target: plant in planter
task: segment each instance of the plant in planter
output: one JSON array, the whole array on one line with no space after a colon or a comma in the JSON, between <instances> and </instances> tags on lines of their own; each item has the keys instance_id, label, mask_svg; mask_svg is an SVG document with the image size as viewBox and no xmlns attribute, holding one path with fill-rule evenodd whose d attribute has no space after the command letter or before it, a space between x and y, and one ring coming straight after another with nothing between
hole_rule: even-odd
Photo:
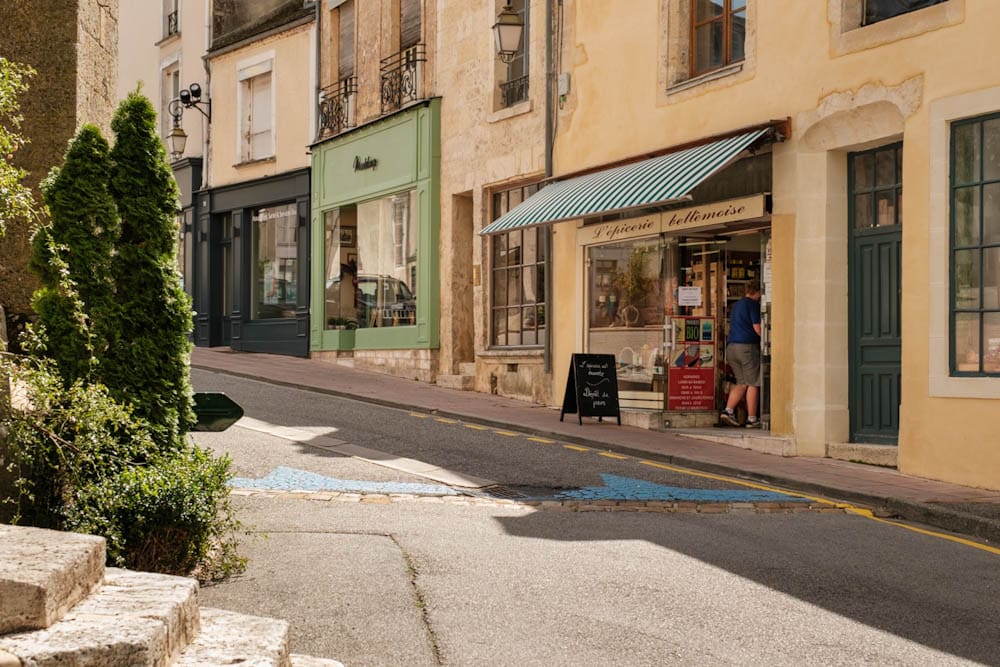
<instances>
[{"instance_id":1,"label":"plant in planter","mask_svg":"<svg viewBox=\"0 0 1000 667\"><path fill-rule=\"evenodd\" d=\"M650 289L653 281L645 272L646 258L649 252L649 248L635 248L631 252L624 268L620 270L616 270L613 276L613 285L621 298L621 304L618 311L619 315L626 326L632 326L641 325L640 316L640 308Z\"/></svg>"}]
</instances>

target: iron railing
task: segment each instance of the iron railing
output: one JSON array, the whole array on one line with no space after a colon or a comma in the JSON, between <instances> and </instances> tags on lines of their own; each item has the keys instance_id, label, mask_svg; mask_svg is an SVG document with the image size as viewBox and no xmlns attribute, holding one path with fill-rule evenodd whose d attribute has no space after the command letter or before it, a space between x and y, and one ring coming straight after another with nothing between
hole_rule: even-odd
<instances>
[{"instance_id":1,"label":"iron railing","mask_svg":"<svg viewBox=\"0 0 1000 667\"><path fill-rule=\"evenodd\" d=\"M179 32L178 11L176 10L167 14L166 29L167 27L166 35L168 37L176 34Z\"/></svg>"},{"instance_id":2,"label":"iron railing","mask_svg":"<svg viewBox=\"0 0 1000 667\"><path fill-rule=\"evenodd\" d=\"M393 55L381 61L381 105L382 115L399 109L405 104L419 100L422 93L422 65L426 60L425 44L417 44Z\"/></svg>"},{"instance_id":3,"label":"iron railing","mask_svg":"<svg viewBox=\"0 0 1000 667\"><path fill-rule=\"evenodd\" d=\"M332 85L321 89L318 106L319 118L319 139L335 135L355 126L355 102L357 90L357 80L355 76L350 76Z\"/></svg>"},{"instance_id":4,"label":"iron railing","mask_svg":"<svg viewBox=\"0 0 1000 667\"><path fill-rule=\"evenodd\" d=\"M529 78L527 75L504 82L500 83L501 97L503 107L509 107L528 99L528 90Z\"/></svg>"}]
</instances>

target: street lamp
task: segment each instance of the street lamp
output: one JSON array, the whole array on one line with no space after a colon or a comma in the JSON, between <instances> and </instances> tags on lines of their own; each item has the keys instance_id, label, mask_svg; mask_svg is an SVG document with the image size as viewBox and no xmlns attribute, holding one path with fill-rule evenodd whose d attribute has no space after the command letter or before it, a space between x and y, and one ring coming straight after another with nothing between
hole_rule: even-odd
<instances>
[{"instance_id":1,"label":"street lamp","mask_svg":"<svg viewBox=\"0 0 1000 667\"><path fill-rule=\"evenodd\" d=\"M177 159L183 155L186 144L187 134L181 126L181 120L184 109L195 108L210 122L211 118L211 100L201 100L202 92L201 85L192 82L188 88L179 91L178 96L168 104L168 111L173 119L173 126L167 137L169 144L170 153L172 158Z\"/></svg>"},{"instance_id":2,"label":"street lamp","mask_svg":"<svg viewBox=\"0 0 1000 667\"><path fill-rule=\"evenodd\" d=\"M494 33L498 58L505 63L510 63L519 50L524 26L524 19L512 8L510 0L507 0L506 5L497 16L497 20L492 29Z\"/></svg>"}]
</instances>

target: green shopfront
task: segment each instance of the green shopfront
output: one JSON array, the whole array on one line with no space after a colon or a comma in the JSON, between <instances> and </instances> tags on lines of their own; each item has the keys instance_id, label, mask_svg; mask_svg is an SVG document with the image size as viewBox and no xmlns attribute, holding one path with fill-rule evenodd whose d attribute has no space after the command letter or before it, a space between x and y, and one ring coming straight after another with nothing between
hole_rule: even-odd
<instances>
[{"instance_id":1,"label":"green shopfront","mask_svg":"<svg viewBox=\"0 0 1000 667\"><path fill-rule=\"evenodd\" d=\"M439 120L439 100L430 100L312 146L311 325L310 345L312 356L353 356L356 367L368 367L416 379L429 380L439 342Z\"/></svg>"}]
</instances>

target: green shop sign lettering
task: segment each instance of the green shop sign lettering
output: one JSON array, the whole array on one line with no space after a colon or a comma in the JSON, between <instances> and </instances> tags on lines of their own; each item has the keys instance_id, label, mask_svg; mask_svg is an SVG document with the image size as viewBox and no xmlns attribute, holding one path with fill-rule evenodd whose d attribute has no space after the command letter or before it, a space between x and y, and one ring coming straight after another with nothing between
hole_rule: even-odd
<instances>
[{"instance_id":1,"label":"green shop sign lettering","mask_svg":"<svg viewBox=\"0 0 1000 667\"><path fill-rule=\"evenodd\" d=\"M368 169L375 170L378 164L378 159L367 157L362 160L359 156L355 156L353 167L355 171L368 170Z\"/></svg>"}]
</instances>

